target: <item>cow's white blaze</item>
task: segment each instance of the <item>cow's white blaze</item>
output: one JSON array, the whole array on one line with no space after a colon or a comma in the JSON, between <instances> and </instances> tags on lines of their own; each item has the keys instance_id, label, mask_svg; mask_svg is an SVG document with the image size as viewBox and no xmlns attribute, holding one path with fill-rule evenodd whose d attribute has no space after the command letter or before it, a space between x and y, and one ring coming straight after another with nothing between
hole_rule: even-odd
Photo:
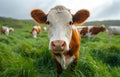
<instances>
[{"instance_id":1,"label":"cow's white blaze","mask_svg":"<svg viewBox=\"0 0 120 77\"><path fill-rule=\"evenodd\" d=\"M51 46L51 42L57 40L61 40L65 41L66 45L66 49L69 50L69 44L71 39L72 31L72 25L69 24L70 20L72 23L72 16L68 9L67 9L64 7L58 8L60 7L56 8L50 9L52 10L48 13L47 20L48 21L49 21L48 29L48 33L50 40L49 45L49 49L51 49L50 44Z\"/></svg>"}]
</instances>

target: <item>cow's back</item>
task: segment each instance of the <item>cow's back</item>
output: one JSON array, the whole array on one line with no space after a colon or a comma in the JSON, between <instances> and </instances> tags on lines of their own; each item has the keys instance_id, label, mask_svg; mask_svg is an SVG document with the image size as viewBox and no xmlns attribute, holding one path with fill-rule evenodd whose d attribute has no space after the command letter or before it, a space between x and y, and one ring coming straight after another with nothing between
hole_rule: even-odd
<instances>
[{"instance_id":1,"label":"cow's back","mask_svg":"<svg viewBox=\"0 0 120 77\"><path fill-rule=\"evenodd\" d=\"M109 33L114 34L120 34L120 26L111 26L108 28L109 32Z\"/></svg>"}]
</instances>

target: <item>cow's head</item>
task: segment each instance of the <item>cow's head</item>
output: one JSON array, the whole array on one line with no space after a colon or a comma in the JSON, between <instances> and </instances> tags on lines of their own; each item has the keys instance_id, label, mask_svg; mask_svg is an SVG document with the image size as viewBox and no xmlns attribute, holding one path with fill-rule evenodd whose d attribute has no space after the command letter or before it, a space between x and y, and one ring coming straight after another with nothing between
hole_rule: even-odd
<instances>
[{"instance_id":1,"label":"cow's head","mask_svg":"<svg viewBox=\"0 0 120 77\"><path fill-rule=\"evenodd\" d=\"M57 6L53 8L48 12L50 13L46 14L41 10L39 9L35 9L31 12L31 16L35 19L34 20L40 24L47 24L48 26L48 33L50 40L49 45L49 49L55 52L56 53L61 53L61 52L69 50L69 46L72 34L72 26L75 25L79 25L83 23L89 16L89 11L88 11L84 9L80 10L77 12L75 13L77 14L71 14L70 10L66 8L63 6Z\"/></svg>"},{"instance_id":2,"label":"cow's head","mask_svg":"<svg viewBox=\"0 0 120 77\"><path fill-rule=\"evenodd\" d=\"M14 30L14 28L10 27L9 30L9 32L13 32Z\"/></svg>"}]
</instances>

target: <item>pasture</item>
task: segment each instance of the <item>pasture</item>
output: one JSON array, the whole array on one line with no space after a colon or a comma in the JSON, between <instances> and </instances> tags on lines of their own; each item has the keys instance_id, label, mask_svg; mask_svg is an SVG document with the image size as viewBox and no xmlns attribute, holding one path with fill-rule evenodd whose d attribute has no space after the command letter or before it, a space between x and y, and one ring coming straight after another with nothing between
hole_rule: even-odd
<instances>
[{"instance_id":1,"label":"pasture","mask_svg":"<svg viewBox=\"0 0 120 77\"><path fill-rule=\"evenodd\" d=\"M10 34L11 35L7 36L0 34L0 77L56 77L57 75L55 65L53 61L51 53L48 49L48 45L49 39L48 41L47 31L42 31L38 37L39 38L34 39L30 33L32 26L26 26L19 28L15 28L15 31L10 33ZM101 32L95 37L89 40L85 38L82 38L81 42L80 51L80 57L76 69L72 72L69 71L69 68L63 72L60 76L61 77L120 77L120 35L113 35L112 37L108 37L106 33L105 32Z\"/></svg>"}]
</instances>

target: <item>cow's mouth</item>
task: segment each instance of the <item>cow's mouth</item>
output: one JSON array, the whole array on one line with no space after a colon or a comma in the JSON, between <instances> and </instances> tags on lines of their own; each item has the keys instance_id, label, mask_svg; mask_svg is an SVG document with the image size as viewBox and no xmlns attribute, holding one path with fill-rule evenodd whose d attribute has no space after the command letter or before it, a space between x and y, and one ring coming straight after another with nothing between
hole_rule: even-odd
<instances>
[{"instance_id":1,"label":"cow's mouth","mask_svg":"<svg viewBox=\"0 0 120 77\"><path fill-rule=\"evenodd\" d=\"M66 51L62 48L60 47L56 47L51 50L55 53L62 53Z\"/></svg>"},{"instance_id":2,"label":"cow's mouth","mask_svg":"<svg viewBox=\"0 0 120 77\"><path fill-rule=\"evenodd\" d=\"M64 53L66 51L60 50L53 50L54 53Z\"/></svg>"}]
</instances>

